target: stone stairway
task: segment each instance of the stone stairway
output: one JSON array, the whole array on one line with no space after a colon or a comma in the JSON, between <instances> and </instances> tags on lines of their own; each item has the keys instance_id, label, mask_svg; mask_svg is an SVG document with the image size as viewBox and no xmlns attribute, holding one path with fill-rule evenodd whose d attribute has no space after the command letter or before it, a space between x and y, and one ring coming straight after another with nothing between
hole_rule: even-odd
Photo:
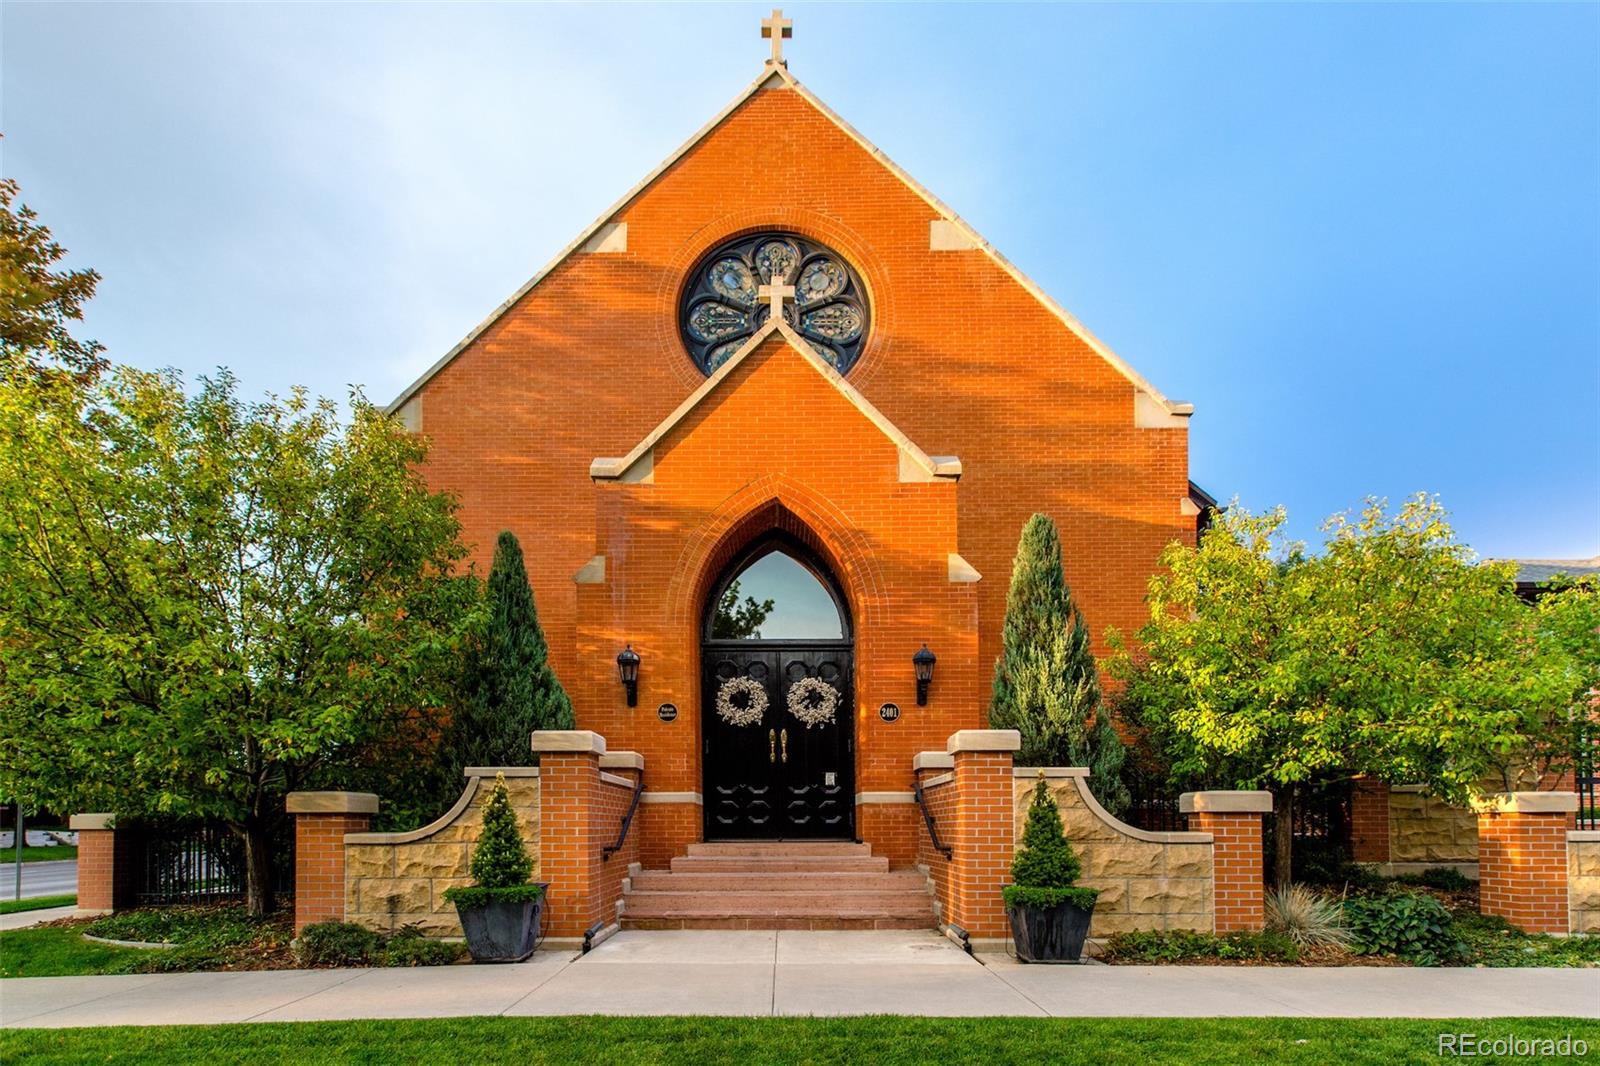
<instances>
[{"instance_id":1,"label":"stone stairway","mask_svg":"<svg viewBox=\"0 0 1600 1066\"><path fill-rule=\"evenodd\" d=\"M691 844L686 855L672 859L670 870L635 871L626 887L622 926L626 929L918 929L935 927L933 906L924 875L916 870L889 871L887 859L872 855L870 845L844 842L767 841Z\"/></svg>"}]
</instances>

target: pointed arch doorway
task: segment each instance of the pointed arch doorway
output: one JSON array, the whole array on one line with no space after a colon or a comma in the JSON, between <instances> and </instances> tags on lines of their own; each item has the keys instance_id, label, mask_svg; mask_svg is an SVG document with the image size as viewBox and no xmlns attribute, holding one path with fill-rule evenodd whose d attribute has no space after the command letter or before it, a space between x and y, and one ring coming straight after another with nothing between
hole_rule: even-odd
<instances>
[{"instance_id":1,"label":"pointed arch doorway","mask_svg":"<svg viewBox=\"0 0 1600 1066\"><path fill-rule=\"evenodd\" d=\"M775 532L757 540L737 556L711 587L701 629L704 839L854 839L854 634L847 602L831 570L811 549L789 534Z\"/></svg>"}]
</instances>

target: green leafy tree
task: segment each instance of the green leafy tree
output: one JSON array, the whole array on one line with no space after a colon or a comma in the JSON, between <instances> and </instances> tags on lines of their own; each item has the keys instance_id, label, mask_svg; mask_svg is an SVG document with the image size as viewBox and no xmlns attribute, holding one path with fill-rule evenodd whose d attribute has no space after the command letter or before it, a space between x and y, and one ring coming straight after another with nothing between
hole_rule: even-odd
<instances>
[{"instance_id":1,"label":"green leafy tree","mask_svg":"<svg viewBox=\"0 0 1600 1066\"><path fill-rule=\"evenodd\" d=\"M572 705L548 661L548 646L541 628L520 544L510 531L500 533L487 585L488 614L484 631L469 658L462 700L452 726L453 750L458 769L468 766L520 766L532 763L531 737L534 730L567 730L575 727ZM452 782L459 789L458 773Z\"/></svg>"},{"instance_id":2,"label":"green leafy tree","mask_svg":"<svg viewBox=\"0 0 1600 1066\"><path fill-rule=\"evenodd\" d=\"M239 400L234 377L222 371L187 397L176 375L121 368L91 382L65 374L8 373L0 384L0 706L0 787L32 806L58 810L109 810L125 815L193 815L224 821L244 842L250 910L261 914L273 908L271 834L283 816L283 795L337 766L386 759L398 774L418 750L394 739L438 735L476 595L473 581L455 572L463 553L452 500L429 491L416 471L427 446L355 394L347 420L327 401L312 402L303 391L253 404ZM7 369L18 370L26 357L8 352Z\"/></svg>"},{"instance_id":3,"label":"green leafy tree","mask_svg":"<svg viewBox=\"0 0 1600 1066\"><path fill-rule=\"evenodd\" d=\"M1081 872L1080 861L1065 835L1058 805L1041 770L1030 802L1021 846L1014 856L1011 868L1012 884L1003 889L1005 905L1047 908L1069 903L1085 910L1092 909L1098 894L1097 890L1074 886Z\"/></svg>"},{"instance_id":4,"label":"green leafy tree","mask_svg":"<svg viewBox=\"0 0 1600 1066\"><path fill-rule=\"evenodd\" d=\"M1126 807L1128 796L1119 775L1126 751L1102 702L1097 665L1091 652L1089 627L1066 585L1056 524L1046 515L1034 514L1024 526L1014 562L1003 628L1001 653L995 665L989 721L992 728L1019 730L1022 744L1017 761L1033 766L1088 766L1095 796L1114 814Z\"/></svg>"},{"instance_id":5,"label":"green leafy tree","mask_svg":"<svg viewBox=\"0 0 1600 1066\"><path fill-rule=\"evenodd\" d=\"M775 601L770 598L760 602L747 595L741 604L739 597L740 584L736 579L727 588L718 602L712 621L712 639L759 639L761 626L774 609Z\"/></svg>"},{"instance_id":6,"label":"green leafy tree","mask_svg":"<svg viewBox=\"0 0 1600 1066\"><path fill-rule=\"evenodd\" d=\"M1552 634L1559 631L1578 647L1595 645L1582 634L1584 609L1593 610L1593 598L1554 601L1546 617L1515 597L1509 564L1482 564L1456 540L1436 499L1418 495L1393 514L1375 500L1358 517L1330 519L1323 551L1315 556L1282 536L1283 510L1254 515L1234 505L1196 548L1171 545L1149 587L1149 621L1138 631L1137 656L1119 638L1114 672L1128 683L1128 698L1166 750L1176 775L1226 780L1237 787L1270 787L1274 793L1277 882L1290 879L1293 813L1298 792L1314 784L1362 773L1391 783L1420 783L1445 800L1462 804L1487 790L1516 787L1536 767L1557 768L1571 757L1569 721L1594 667Z\"/></svg>"},{"instance_id":7,"label":"green leafy tree","mask_svg":"<svg viewBox=\"0 0 1600 1066\"><path fill-rule=\"evenodd\" d=\"M20 189L14 180L0 178L0 353L6 373L62 370L86 381L100 374L106 366L100 343L75 339L67 326L82 319L82 307L90 300L101 277L94 270L56 270L55 266L67 253L53 240L49 229L37 223L37 214L25 205L15 204Z\"/></svg>"}]
</instances>

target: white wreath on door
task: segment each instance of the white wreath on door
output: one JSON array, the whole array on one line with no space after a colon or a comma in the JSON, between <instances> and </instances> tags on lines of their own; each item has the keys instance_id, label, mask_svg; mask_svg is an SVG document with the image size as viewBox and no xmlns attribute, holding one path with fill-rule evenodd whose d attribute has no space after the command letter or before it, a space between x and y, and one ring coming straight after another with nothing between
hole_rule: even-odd
<instances>
[{"instance_id":1,"label":"white wreath on door","mask_svg":"<svg viewBox=\"0 0 1600 1066\"><path fill-rule=\"evenodd\" d=\"M730 725L742 727L760 723L769 704L765 686L752 678L740 676L726 679L720 685L717 693L715 709L719 717ZM740 692L746 695L745 705L741 708L732 701Z\"/></svg>"},{"instance_id":2,"label":"white wreath on door","mask_svg":"<svg viewBox=\"0 0 1600 1066\"><path fill-rule=\"evenodd\" d=\"M787 708L791 714L803 723L808 729L815 725L826 725L834 722L840 696L837 689L818 678L804 678L790 687L787 697Z\"/></svg>"}]
</instances>

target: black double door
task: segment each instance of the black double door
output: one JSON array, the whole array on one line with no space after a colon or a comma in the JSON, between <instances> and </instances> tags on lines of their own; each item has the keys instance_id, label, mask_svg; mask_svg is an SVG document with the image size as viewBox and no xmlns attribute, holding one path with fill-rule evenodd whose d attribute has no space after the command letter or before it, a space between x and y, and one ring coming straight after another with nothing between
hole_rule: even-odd
<instances>
[{"instance_id":1,"label":"black double door","mask_svg":"<svg viewBox=\"0 0 1600 1066\"><path fill-rule=\"evenodd\" d=\"M712 642L704 644L702 690L705 839L853 839L854 825L852 648L848 642ZM810 722L790 711L791 693Z\"/></svg>"}]
</instances>

